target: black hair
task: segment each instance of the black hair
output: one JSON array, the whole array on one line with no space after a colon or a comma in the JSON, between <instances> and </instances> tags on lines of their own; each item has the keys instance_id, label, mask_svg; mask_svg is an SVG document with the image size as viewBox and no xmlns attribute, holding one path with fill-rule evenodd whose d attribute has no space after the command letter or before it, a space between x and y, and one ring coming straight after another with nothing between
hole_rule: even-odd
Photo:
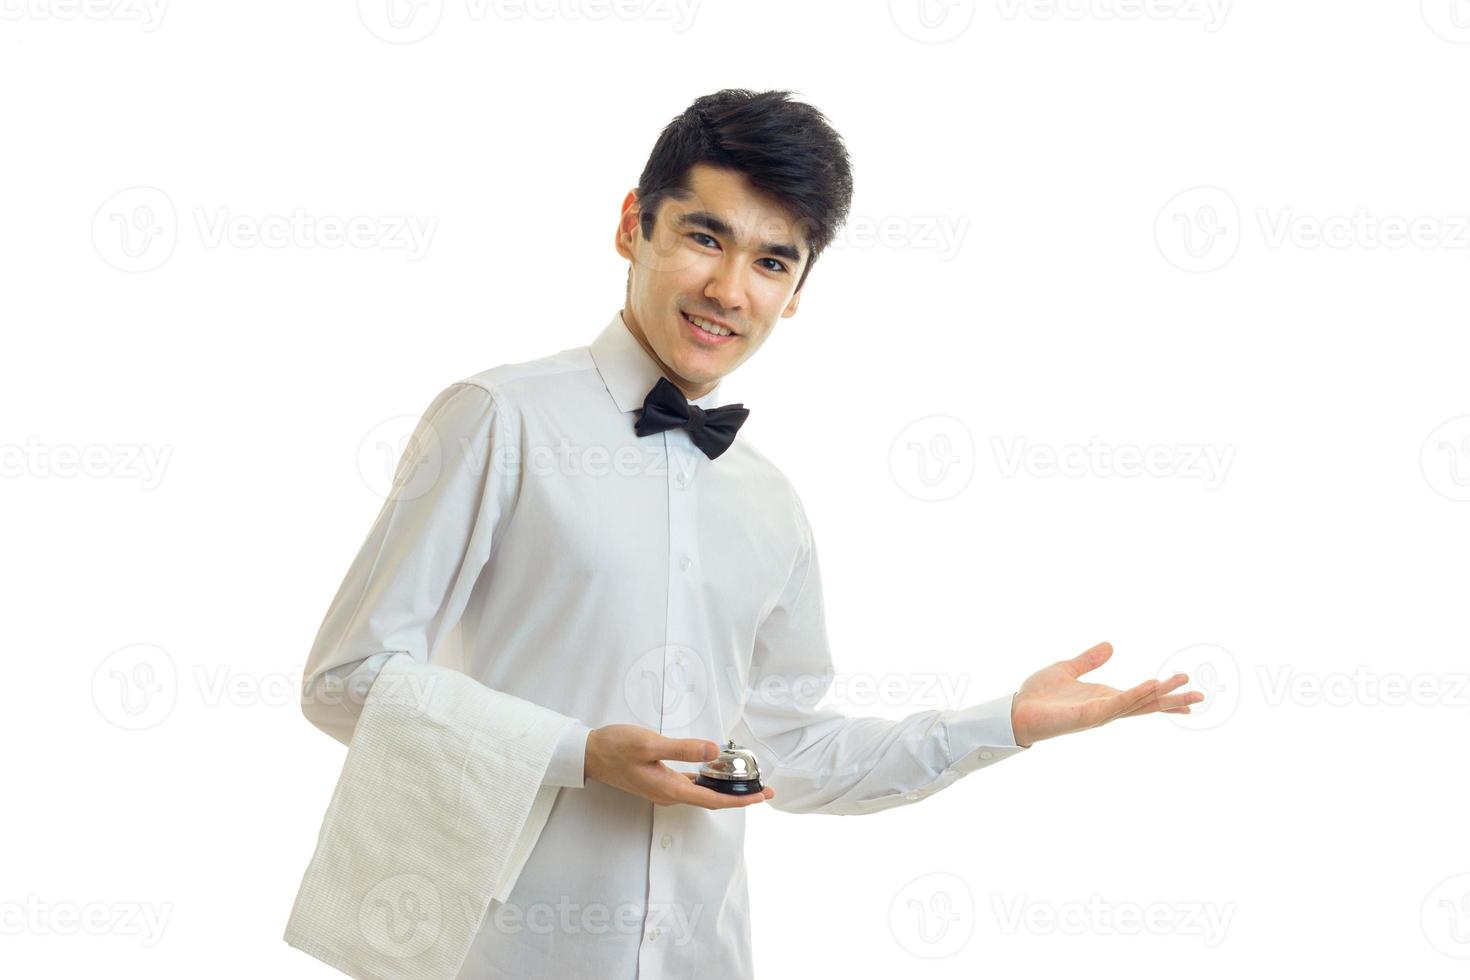
<instances>
[{"instance_id":1,"label":"black hair","mask_svg":"<svg viewBox=\"0 0 1470 980\"><path fill-rule=\"evenodd\" d=\"M637 189L642 235L650 241L659 205L668 197L683 198L690 192L689 171L695 163L702 163L741 172L752 186L770 195L791 212L810 252L796 287L799 292L811 267L847 218L852 195L850 162L843 141L819 110L805 103L789 100L790 90L755 92L744 89L725 89L699 98L668 124L657 139L641 175Z\"/></svg>"}]
</instances>

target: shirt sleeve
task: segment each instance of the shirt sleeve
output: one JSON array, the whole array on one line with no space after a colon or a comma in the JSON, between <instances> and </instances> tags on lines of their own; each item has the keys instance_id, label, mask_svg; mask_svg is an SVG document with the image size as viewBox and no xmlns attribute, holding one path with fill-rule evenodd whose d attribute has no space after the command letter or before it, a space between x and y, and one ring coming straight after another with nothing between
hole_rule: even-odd
<instances>
[{"instance_id":1,"label":"shirt sleeve","mask_svg":"<svg viewBox=\"0 0 1470 980\"><path fill-rule=\"evenodd\" d=\"M438 394L419 421L397 465L391 491L322 620L304 671L301 704L306 719L342 743L349 744L367 694L385 661L402 651L425 665L461 619L472 590L513 507L518 485L516 467L507 465L500 447L513 445L498 395L474 383L457 382ZM544 783L581 788L587 727L577 721L561 735Z\"/></svg>"},{"instance_id":2,"label":"shirt sleeve","mask_svg":"<svg viewBox=\"0 0 1470 980\"><path fill-rule=\"evenodd\" d=\"M898 720L848 715L823 704L834 674L826 633L820 567L813 533L798 498L796 508L803 539L795 565L780 596L757 630L746 703L734 738L754 751L765 784L777 790L769 806L792 813L865 814L915 802L947 787L964 775L1031 748L1016 744L1010 720L1014 692L966 708L920 710Z\"/></svg>"}]
</instances>

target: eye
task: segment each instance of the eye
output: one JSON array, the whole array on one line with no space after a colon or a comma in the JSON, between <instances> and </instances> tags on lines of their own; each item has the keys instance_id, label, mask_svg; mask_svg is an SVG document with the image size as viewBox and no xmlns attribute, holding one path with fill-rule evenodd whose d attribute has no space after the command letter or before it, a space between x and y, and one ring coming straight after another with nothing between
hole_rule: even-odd
<instances>
[{"instance_id":1,"label":"eye","mask_svg":"<svg viewBox=\"0 0 1470 980\"><path fill-rule=\"evenodd\" d=\"M766 267L769 272L781 273L789 271L784 263L774 258L767 257L758 261L772 263ZM704 245L700 238L709 241L708 247L718 247L718 242L710 235L700 232L691 232L686 236Z\"/></svg>"}]
</instances>

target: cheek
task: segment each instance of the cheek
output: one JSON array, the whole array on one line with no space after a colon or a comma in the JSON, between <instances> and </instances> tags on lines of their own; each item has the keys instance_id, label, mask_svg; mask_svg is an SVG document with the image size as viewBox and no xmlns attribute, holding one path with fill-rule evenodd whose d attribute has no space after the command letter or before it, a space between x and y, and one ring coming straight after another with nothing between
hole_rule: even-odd
<instances>
[{"instance_id":1,"label":"cheek","mask_svg":"<svg viewBox=\"0 0 1470 980\"><path fill-rule=\"evenodd\" d=\"M686 241L676 240L661 246L659 257L661 274L668 282L671 288L695 288L694 284L702 281L709 271L710 257Z\"/></svg>"},{"instance_id":2,"label":"cheek","mask_svg":"<svg viewBox=\"0 0 1470 980\"><path fill-rule=\"evenodd\" d=\"M676 244L670 245L660 241L646 245L640 252L638 257L639 271L644 289L651 293L668 293L690 276L693 263L687 251Z\"/></svg>"}]
</instances>

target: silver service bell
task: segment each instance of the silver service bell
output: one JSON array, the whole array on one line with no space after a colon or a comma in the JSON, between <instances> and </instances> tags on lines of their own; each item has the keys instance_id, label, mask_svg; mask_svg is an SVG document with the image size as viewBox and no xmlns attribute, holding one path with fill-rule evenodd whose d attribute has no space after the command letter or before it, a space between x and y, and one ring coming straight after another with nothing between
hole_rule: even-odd
<instances>
[{"instance_id":1,"label":"silver service bell","mask_svg":"<svg viewBox=\"0 0 1470 980\"><path fill-rule=\"evenodd\" d=\"M762 793L759 768L754 755L730 739L717 758L703 764L695 781L697 785L703 786L722 793L733 795L742 795Z\"/></svg>"}]
</instances>

